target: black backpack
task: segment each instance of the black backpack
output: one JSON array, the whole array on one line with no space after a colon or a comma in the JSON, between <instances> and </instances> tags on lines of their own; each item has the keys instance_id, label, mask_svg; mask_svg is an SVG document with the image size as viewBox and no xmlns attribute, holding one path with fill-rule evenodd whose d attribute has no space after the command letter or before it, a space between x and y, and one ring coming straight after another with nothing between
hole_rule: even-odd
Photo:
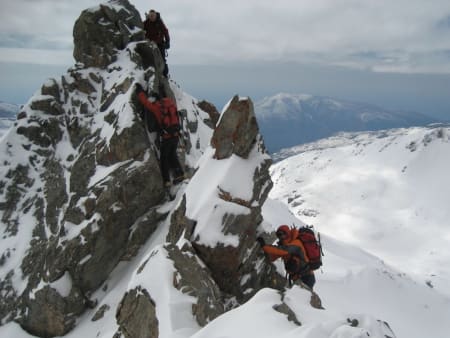
<instances>
[{"instance_id":1,"label":"black backpack","mask_svg":"<svg viewBox=\"0 0 450 338\"><path fill-rule=\"evenodd\" d=\"M142 116L145 122L147 128L149 132L160 132L161 129L153 113L150 111L145 107L143 109Z\"/></svg>"}]
</instances>

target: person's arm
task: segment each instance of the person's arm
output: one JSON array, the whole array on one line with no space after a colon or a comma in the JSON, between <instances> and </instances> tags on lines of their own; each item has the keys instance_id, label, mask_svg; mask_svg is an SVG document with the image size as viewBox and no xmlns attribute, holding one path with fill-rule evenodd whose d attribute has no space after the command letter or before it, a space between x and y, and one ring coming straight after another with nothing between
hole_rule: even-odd
<instances>
[{"instance_id":1,"label":"person's arm","mask_svg":"<svg viewBox=\"0 0 450 338\"><path fill-rule=\"evenodd\" d=\"M159 110L158 104L152 102L148 100L146 95L143 91L139 91L138 94L138 98L141 104L143 104L155 117L160 125L161 125L161 120L162 118L161 113Z\"/></svg>"},{"instance_id":2,"label":"person's arm","mask_svg":"<svg viewBox=\"0 0 450 338\"><path fill-rule=\"evenodd\" d=\"M285 257L289 255L288 251L276 246L270 245L264 245L263 247L262 245L262 250L267 254L271 262L281 257Z\"/></svg>"},{"instance_id":3,"label":"person's arm","mask_svg":"<svg viewBox=\"0 0 450 338\"><path fill-rule=\"evenodd\" d=\"M168 49L170 48L170 38L169 31L165 24L162 22L161 21L163 33L165 40L165 48Z\"/></svg>"}]
</instances>

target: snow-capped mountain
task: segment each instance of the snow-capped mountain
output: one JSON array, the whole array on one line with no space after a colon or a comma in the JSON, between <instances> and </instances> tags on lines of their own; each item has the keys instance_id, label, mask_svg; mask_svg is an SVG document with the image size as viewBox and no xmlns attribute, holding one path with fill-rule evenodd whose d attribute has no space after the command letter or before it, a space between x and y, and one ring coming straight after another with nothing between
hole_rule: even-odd
<instances>
[{"instance_id":1,"label":"snow-capped mountain","mask_svg":"<svg viewBox=\"0 0 450 338\"><path fill-rule=\"evenodd\" d=\"M420 113L389 111L371 104L352 102L338 99L301 94L291 94L281 93L274 96L265 98L255 104L255 109L262 133L265 138L269 151L276 152L283 148L294 146L328 137L338 132L345 131L349 132L356 131L370 131L394 128L426 125L437 121Z\"/></svg>"},{"instance_id":2,"label":"snow-capped mountain","mask_svg":"<svg viewBox=\"0 0 450 338\"><path fill-rule=\"evenodd\" d=\"M20 108L18 105L13 104L0 101L0 138L7 132L14 122L16 118L16 116Z\"/></svg>"}]
</instances>

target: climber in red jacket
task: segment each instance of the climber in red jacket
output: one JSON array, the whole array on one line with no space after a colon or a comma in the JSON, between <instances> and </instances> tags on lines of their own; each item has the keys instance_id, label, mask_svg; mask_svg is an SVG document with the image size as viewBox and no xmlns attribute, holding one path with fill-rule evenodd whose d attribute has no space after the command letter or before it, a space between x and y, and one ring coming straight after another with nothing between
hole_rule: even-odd
<instances>
[{"instance_id":1,"label":"climber in red jacket","mask_svg":"<svg viewBox=\"0 0 450 338\"><path fill-rule=\"evenodd\" d=\"M177 150L180 133L180 123L178 115L176 103L171 99L167 97L160 99L158 94L155 93L151 95L156 100L153 102L149 100L144 90L140 84L136 84L136 93L140 102L153 114L158 124L161 142L160 147L160 161L161 171L165 186L168 187L172 184L177 184L184 180L185 176L177 154ZM170 180L170 171L173 170L173 181Z\"/></svg>"}]
</instances>

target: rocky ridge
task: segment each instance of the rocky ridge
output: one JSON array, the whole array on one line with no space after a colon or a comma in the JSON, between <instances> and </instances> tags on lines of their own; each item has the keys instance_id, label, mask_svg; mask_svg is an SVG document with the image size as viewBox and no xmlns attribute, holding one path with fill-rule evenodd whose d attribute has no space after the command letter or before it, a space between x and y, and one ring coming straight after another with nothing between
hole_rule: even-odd
<instances>
[{"instance_id":1,"label":"rocky ridge","mask_svg":"<svg viewBox=\"0 0 450 338\"><path fill-rule=\"evenodd\" d=\"M166 203L157 154L157 145L147 133L140 114L141 110L133 91L133 85L138 82L153 90L163 86L184 110L184 163L189 171L204 151L211 134L211 117L197 106L195 101L184 103L181 90L162 76L163 63L156 46L144 40L139 13L126 1L112 1L84 11L74 25L74 33L76 65L59 79L50 79L19 113L12 133L0 144L4 159L1 168L1 214L3 241L7 243L1 257L1 299L0 315L3 323L14 320L30 333L40 336L64 335L74 328L77 318L90 306L96 305L91 295L102 286L119 263L133 258L159 226L170 219L167 249L169 258L173 260L180 278L176 287L187 285L199 300L194 312L201 326L224 311L221 269L225 263L218 258L230 252L234 253L228 273L240 265L243 255L249 250L255 251L239 274L231 278L234 285L226 294L243 297L238 286L243 275L250 272L257 259L254 241L257 225L261 222L260 208L270 188L268 169L270 162L259 139L250 101L246 99L243 112L251 115L253 133L235 144L247 153L257 146L259 155L265 158L262 167L254 168L255 194L242 208L252 210L248 215L225 214L224 230L240 234L237 226L251 226L252 241L239 241L238 248L227 246L212 249L206 245L191 245L190 236L185 231L186 245L181 249L175 245L179 228L196 222L182 213L189 197L184 197L175 212L160 209ZM129 307L150 308L155 306L150 294L139 286L126 292L116 314L119 330L127 336L134 336ZM223 121L235 119L234 106L244 102L239 100L224 115ZM219 203L236 203L227 191L216 191L224 196ZM205 282L210 285L205 296ZM198 264L202 260L209 270ZM193 269L199 273L191 275ZM189 265L189 271L182 270Z\"/></svg>"}]
</instances>

